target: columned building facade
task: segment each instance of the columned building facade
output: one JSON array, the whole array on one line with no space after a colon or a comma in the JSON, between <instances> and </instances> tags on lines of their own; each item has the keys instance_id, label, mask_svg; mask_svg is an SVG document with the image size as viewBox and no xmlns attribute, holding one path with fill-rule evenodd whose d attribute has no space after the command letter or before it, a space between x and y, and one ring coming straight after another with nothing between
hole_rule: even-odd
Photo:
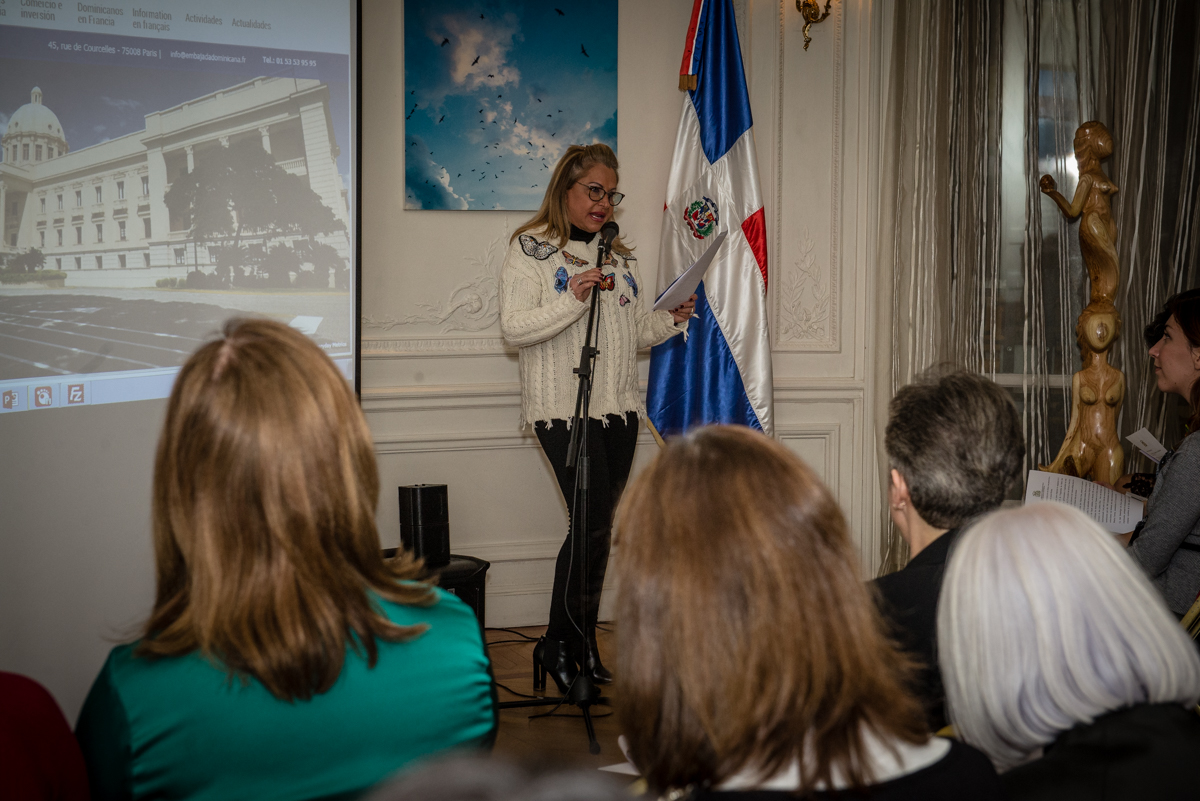
<instances>
[{"instance_id":1,"label":"columned building facade","mask_svg":"<svg viewBox=\"0 0 1200 801\"><path fill-rule=\"evenodd\" d=\"M319 238L350 259L348 199L335 163L339 153L330 112L328 87L317 80L260 77L146 116L144 130L71 152L57 115L42 103L42 91L35 86L29 103L14 111L0 144L0 254L25 253L31 246L44 252L47 269L82 270L210 265L207 249L191 241L186 221L172 218L163 199L173 180L191 171L206 152L244 138L254 138L289 173L308 177L309 184L346 228L339 233Z\"/></svg>"}]
</instances>

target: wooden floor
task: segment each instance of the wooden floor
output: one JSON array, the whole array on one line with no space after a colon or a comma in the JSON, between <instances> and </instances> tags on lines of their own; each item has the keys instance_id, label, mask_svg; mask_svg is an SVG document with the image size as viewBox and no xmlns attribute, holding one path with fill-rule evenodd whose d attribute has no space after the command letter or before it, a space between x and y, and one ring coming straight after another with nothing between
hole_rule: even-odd
<instances>
[{"instance_id":1,"label":"wooden floor","mask_svg":"<svg viewBox=\"0 0 1200 801\"><path fill-rule=\"evenodd\" d=\"M550 717L533 718L529 716L547 712L554 707L536 707L501 710L495 753L522 759L529 758L598 768L625 762L617 743L618 729L613 706L597 705L592 707L592 717L601 751L597 756L589 753L585 724L578 708L564 704ZM559 695L552 679L548 677L546 691L534 693L533 687L532 654L534 643L545 632L545 626L508 629L487 629L486 635L500 702L523 700L514 693L552 697ZM597 636L602 662L611 669L614 661L615 633L599 629ZM619 689L615 683L601 688L603 697L616 704L619 698Z\"/></svg>"}]
</instances>

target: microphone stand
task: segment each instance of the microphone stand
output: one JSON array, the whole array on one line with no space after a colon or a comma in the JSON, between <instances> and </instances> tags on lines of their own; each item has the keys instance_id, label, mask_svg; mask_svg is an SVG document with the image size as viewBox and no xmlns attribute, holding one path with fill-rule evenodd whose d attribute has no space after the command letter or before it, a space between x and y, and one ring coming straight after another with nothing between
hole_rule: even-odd
<instances>
[{"instance_id":1,"label":"microphone stand","mask_svg":"<svg viewBox=\"0 0 1200 801\"><path fill-rule=\"evenodd\" d=\"M554 709L530 718L552 715L564 702L580 708L584 721L591 754L599 754L601 749L596 737L590 709L594 704L607 705L609 699L601 697L600 689L586 672L586 665L593 661L592 642L580 625L586 627L589 596L587 581L590 565L590 557L587 540L587 529L589 505L589 470L590 464L588 427L590 400L593 382L594 361L598 351L592 344L600 287L592 286L588 320L584 344L581 350L579 366L572 371L579 376L576 405L571 424L571 433L566 460L566 467L575 467L575 481L569 533L581 587L579 618L574 622L584 644L583 659L578 674L562 698L538 698L522 701L497 703L499 709L554 705ZM597 254L597 265L602 266L611 246L601 231Z\"/></svg>"}]
</instances>

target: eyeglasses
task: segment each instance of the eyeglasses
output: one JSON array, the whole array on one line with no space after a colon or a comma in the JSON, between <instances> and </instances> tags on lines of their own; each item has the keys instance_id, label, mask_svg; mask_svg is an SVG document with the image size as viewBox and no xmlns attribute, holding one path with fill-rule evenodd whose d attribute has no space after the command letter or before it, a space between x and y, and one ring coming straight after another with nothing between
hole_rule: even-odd
<instances>
[{"instance_id":1,"label":"eyeglasses","mask_svg":"<svg viewBox=\"0 0 1200 801\"><path fill-rule=\"evenodd\" d=\"M606 196L611 206L618 206L626 195L615 190L606 192L600 185L594 184L584 184L579 181L575 182L585 187L588 191L589 198L594 202L598 202Z\"/></svg>"}]
</instances>

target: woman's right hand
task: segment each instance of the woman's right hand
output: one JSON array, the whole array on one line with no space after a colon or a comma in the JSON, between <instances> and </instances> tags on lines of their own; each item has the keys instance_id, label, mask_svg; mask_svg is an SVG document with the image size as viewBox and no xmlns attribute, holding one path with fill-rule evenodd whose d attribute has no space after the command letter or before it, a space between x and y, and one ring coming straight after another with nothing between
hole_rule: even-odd
<instances>
[{"instance_id":1,"label":"woman's right hand","mask_svg":"<svg viewBox=\"0 0 1200 801\"><path fill-rule=\"evenodd\" d=\"M1046 174L1041 177L1039 184L1041 192L1047 194L1056 191L1056 183L1053 177L1048 174Z\"/></svg>"},{"instance_id":2,"label":"woman's right hand","mask_svg":"<svg viewBox=\"0 0 1200 801\"><path fill-rule=\"evenodd\" d=\"M600 282L602 276L599 267L594 267L585 271L572 276L567 284L578 301L583 302L588 299L592 287Z\"/></svg>"}]
</instances>

